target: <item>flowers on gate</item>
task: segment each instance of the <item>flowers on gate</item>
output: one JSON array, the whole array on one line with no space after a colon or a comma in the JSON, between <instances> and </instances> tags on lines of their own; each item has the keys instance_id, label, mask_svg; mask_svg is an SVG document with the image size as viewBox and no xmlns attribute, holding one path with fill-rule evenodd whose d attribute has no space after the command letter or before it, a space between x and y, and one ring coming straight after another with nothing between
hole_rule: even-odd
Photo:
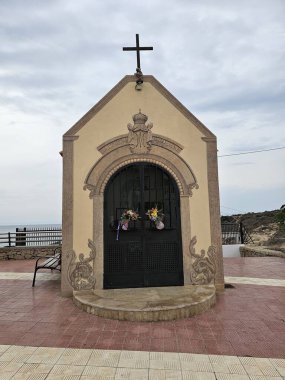
<instances>
[{"instance_id":1,"label":"flowers on gate","mask_svg":"<svg viewBox=\"0 0 285 380\"><path fill-rule=\"evenodd\" d=\"M139 216L139 214L135 211L131 209L127 210L126 210L122 213L121 217L121 221L124 222L132 220L134 221L138 220Z\"/></svg>"},{"instance_id":2,"label":"flowers on gate","mask_svg":"<svg viewBox=\"0 0 285 380\"><path fill-rule=\"evenodd\" d=\"M148 210L146 214L148 216L149 220L155 223L157 229L159 229L159 230L164 228L164 224L162 221L164 217L164 215L162 212L162 210L158 210L157 205L156 206Z\"/></svg>"},{"instance_id":3,"label":"flowers on gate","mask_svg":"<svg viewBox=\"0 0 285 380\"><path fill-rule=\"evenodd\" d=\"M119 240L119 231L121 227L122 229L123 230L128 230L128 227L129 221L135 221L139 219L140 218L139 214L135 211L131 209L128 209L123 212L118 223L117 231L117 235L116 240Z\"/></svg>"},{"instance_id":4,"label":"flowers on gate","mask_svg":"<svg viewBox=\"0 0 285 380\"><path fill-rule=\"evenodd\" d=\"M146 215L148 216L150 220L154 222L161 221L163 220L164 215L161 211L163 210L158 210L157 206L155 206L147 211Z\"/></svg>"}]
</instances>

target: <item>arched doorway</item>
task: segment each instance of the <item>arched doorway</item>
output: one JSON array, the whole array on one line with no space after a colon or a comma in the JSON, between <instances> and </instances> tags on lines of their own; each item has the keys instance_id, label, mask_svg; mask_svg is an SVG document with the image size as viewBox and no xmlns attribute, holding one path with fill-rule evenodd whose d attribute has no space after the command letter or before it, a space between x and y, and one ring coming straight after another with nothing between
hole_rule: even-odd
<instances>
[{"instance_id":1,"label":"arched doorway","mask_svg":"<svg viewBox=\"0 0 285 380\"><path fill-rule=\"evenodd\" d=\"M124 288L184 285L180 216L180 199L178 189L175 181L167 172L157 166L145 163L137 163L123 168L113 175L106 186L104 194L104 288ZM131 209L138 212L140 216L140 220L130 222L127 231L120 230L118 241L117 232L118 222L125 209ZM163 221L165 226L164 230L158 230L153 222L149 221L146 215L147 210L157 206L165 216Z\"/></svg>"}]
</instances>

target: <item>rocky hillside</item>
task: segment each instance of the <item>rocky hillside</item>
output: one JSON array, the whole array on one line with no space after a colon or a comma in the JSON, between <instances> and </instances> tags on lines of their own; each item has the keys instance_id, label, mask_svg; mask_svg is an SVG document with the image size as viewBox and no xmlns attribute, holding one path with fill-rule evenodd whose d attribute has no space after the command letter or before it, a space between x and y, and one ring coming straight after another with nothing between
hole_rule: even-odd
<instances>
[{"instance_id":1,"label":"rocky hillside","mask_svg":"<svg viewBox=\"0 0 285 380\"><path fill-rule=\"evenodd\" d=\"M250 234L255 245L259 245L268 246L276 248L285 248L285 227L284 223L283 226L278 223L278 214L280 214L280 210L275 210L271 211L267 211L255 213L237 214L229 216L221 216L222 223L230 223L242 221L247 230Z\"/></svg>"}]
</instances>

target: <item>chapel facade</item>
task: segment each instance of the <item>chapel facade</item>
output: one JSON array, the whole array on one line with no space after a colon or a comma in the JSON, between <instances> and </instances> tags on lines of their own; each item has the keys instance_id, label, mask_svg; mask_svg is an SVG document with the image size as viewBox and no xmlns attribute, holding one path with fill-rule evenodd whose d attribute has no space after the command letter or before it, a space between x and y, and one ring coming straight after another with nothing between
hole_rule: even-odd
<instances>
[{"instance_id":1,"label":"chapel facade","mask_svg":"<svg viewBox=\"0 0 285 380\"><path fill-rule=\"evenodd\" d=\"M215 135L192 114L153 76L145 76L139 91L136 87L136 76L126 76L63 136L63 232L61 289L63 296L71 296L74 290L137 288L214 284L218 292L224 289L217 159L217 144ZM151 210L156 210L156 218L150 218Z\"/></svg>"}]
</instances>

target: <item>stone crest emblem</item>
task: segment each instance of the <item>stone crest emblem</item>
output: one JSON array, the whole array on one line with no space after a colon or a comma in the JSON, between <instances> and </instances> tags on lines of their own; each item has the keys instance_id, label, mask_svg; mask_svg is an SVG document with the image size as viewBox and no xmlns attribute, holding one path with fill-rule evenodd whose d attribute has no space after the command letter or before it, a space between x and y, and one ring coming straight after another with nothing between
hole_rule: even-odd
<instances>
[{"instance_id":1,"label":"stone crest emblem","mask_svg":"<svg viewBox=\"0 0 285 380\"><path fill-rule=\"evenodd\" d=\"M128 142L131 152L141 154L147 153L151 150L152 140L153 136L151 130L154 124L150 123L146 124L148 117L139 110L139 113L134 115L133 118L134 124L129 123L127 126L129 131L128 138L127 142Z\"/></svg>"}]
</instances>

